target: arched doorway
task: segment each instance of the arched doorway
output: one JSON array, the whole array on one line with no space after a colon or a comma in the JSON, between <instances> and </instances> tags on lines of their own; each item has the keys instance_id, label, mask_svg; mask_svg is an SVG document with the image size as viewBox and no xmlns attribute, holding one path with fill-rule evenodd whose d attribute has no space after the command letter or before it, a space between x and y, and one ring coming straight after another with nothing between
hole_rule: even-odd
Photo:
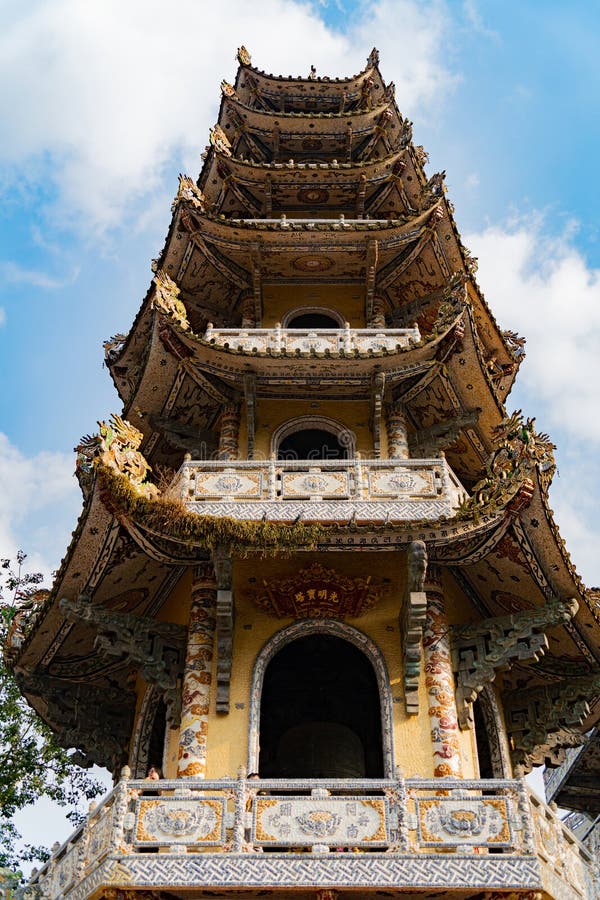
<instances>
[{"instance_id":1,"label":"arched doorway","mask_svg":"<svg viewBox=\"0 0 600 900\"><path fill-rule=\"evenodd\" d=\"M148 688L143 699L133 740L130 761L133 776L137 778L144 778L150 765L153 765L162 769L167 728L167 707L158 687L154 686Z\"/></svg>"},{"instance_id":2,"label":"arched doorway","mask_svg":"<svg viewBox=\"0 0 600 900\"><path fill-rule=\"evenodd\" d=\"M334 635L317 633L304 636L285 645L269 662L264 673L260 711L260 750L258 769L261 777L282 778L383 778L384 768L380 698L376 674L370 661L364 653L350 642Z\"/></svg>"},{"instance_id":3,"label":"arched doorway","mask_svg":"<svg viewBox=\"0 0 600 900\"><path fill-rule=\"evenodd\" d=\"M492 685L486 685L473 703L473 717L479 769L480 778L508 778L512 777L509 748L495 692Z\"/></svg>"}]
</instances>

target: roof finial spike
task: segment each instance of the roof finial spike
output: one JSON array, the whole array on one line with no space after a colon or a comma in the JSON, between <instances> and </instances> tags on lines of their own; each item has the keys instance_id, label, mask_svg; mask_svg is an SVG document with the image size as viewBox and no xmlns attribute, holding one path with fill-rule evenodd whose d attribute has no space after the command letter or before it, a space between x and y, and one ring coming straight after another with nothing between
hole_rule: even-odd
<instances>
[{"instance_id":1,"label":"roof finial spike","mask_svg":"<svg viewBox=\"0 0 600 900\"><path fill-rule=\"evenodd\" d=\"M315 66L311 64L310 71L308 76L308 80L316 80L316 73L317 71Z\"/></svg>"},{"instance_id":2,"label":"roof finial spike","mask_svg":"<svg viewBox=\"0 0 600 900\"><path fill-rule=\"evenodd\" d=\"M251 55L243 44L237 50L236 54L236 58L240 65L247 66L251 66Z\"/></svg>"},{"instance_id":3,"label":"roof finial spike","mask_svg":"<svg viewBox=\"0 0 600 900\"><path fill-rule=\"evenodd\" d=\"M367 60L368 67L376 67L379 63L379 51L374 46Z\"/></svg>"}]
</instances>

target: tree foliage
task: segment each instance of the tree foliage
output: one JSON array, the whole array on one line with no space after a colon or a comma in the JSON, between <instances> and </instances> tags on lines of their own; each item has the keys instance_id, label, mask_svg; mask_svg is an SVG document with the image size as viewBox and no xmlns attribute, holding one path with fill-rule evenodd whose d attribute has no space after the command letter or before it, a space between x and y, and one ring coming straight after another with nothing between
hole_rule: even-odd
<instances>
[{"instance_id":1,"label":"tree foliage","mask_svg":"<svg viewBox=\"0 0 600 900\"><path fill-rule=\"evenodd\" d=\"M34 846L23 842L13 820L17 812L45 797L68 809L67 817L77 826L81 817L76 804L83 798L91 799L103 791L103 785L79 767L72 764L68 752L58 745L51 731L22 696L16 680L6 663L4 656L0 652L0 867L6 866L16 871L23 862L48 858L48 850L42 846ZM39 591L44 577L38 573L26 573L24 569L26 554L19 550L14 565L9 558L0 560L0 645L4 647L10 627L18 611L31 607L34 595ZM50 830L49 837L54 838Z\"/></svg>"}]
</instances>

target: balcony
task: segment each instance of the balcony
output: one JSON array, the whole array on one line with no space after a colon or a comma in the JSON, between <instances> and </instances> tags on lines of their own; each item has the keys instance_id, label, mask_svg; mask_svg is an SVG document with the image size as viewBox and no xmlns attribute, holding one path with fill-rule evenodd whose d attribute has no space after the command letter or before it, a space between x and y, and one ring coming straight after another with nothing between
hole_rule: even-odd
<instances>
[{"instance_id":1,"label":"balcony","mask_svg":"<svg viewBox=\"0 0 600 900\"><path fill-rule=\"evenodd\" d=\"M452 516L467 494L444 458L424 460L412 459L358 460L319 460L187 461L182 465L168 492L182 499L190 510L204 515L227 516L238 519L263 519L277 521L387 521L434 519Z\"/></svg>"},{"instance_id":2,"label":"balcony","mask_svg":"<svg viewBox=\"0 0 600 900\"><path fill-rule=\"evenodd\" d=\"M417 325L411 328L378 330L372 329L351 329L347 323L344 328L334 329L285 329L278 326L271 329L216 329L209 325L203 339L215 346L247 353L258 353L274 355L360 355L385 352L390 353L405 349L422 340Z\"/></svg>"},{"instance_id":3,"label":"balcony","mask_svg":"<svg viewBox=\"0 0 600 900\"><path fill-rule=\"evenodd\" d=\"M197 780L149 782L129 780L127 768L120 783L88 817L84 825L58 849L40 872L34 874L24 893L30 897L86 899L106 887L134 890L170 889L178 894L206 889L275 889L331 887L375 891L383 889L456 892L461 896L487 889L514 891L546 891L549 896L569 900L600 897L591 856L555 814L516 780L401 779L381 781L315 781Z\"/></svg>"}]
</instances>

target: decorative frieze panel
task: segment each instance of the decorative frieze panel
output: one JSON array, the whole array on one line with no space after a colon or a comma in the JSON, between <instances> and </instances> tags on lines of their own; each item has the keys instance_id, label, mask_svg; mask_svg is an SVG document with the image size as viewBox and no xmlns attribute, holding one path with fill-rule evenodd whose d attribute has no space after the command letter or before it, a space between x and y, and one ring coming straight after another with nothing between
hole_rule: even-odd
<instances>
[{"instance_id":1,"label":"decorative frieze panel","mask_svg":"<svg viewBox=\"0 0 600 900\"><path fill-rule=\"evenodd\" d=\"M226 801L224 797L202 798L193 796L182 798L167 798L147 799L141 798L137 801L134 834L134 845L146 847L182 844L186 845L219 846L225 842L225 807Z\"/></svg>"},{"instance_id":2,"label":"decorative frieze panel","mask_svg":"<svg viewBox=\"0 0 600 900\"><path fill-rule=\"evenodd\" d=\"M195 492L197 500L217 498L221 499L246 498L253 498L260 499L264 493L263 486L263 473L249 473L241 472L229 467L216 474L204 473L197 475L195 481Z\"/></svg>"},{"instance_id":3,"label":"decorative frieze panel","mask_svg":"<svg viewBox=\"0 0 600 900\"><path fill-rule=\"evenodd\" d=\"M330 498L347 499L350 495L350 481L348 472L323 472L316 467L307 473L301 473L283 472L281 476L281 495L283 499L296 499L316 497L321 498L325 497Z\"/></svg>"},{"instance_id":4,"label":"decorative frieze panel","mask_svg":"<svg viewBox=\"0 0 600 900\"><path fill-rule=\"evenodd\" d=\"M422 847L461 846L467 845L476 846L508 847L512 845L512 832L510 823L508 801L503 797L455 800L450 797L416 799L419 840Z\"/></svg>"},{"instance_id":5,"label":"decorative frieze panel","mask_svg":"<svg viewBox=\"0 0 600 900\"><path fill-rule=\"evenodd\" d=\"M227 348L244 353L268 353L272 355L309 355L313 353L328 355L338 355L346 353L368 354L381 351L394 352L405 349L419 342L421 337L418 327L399 329L384 329L376 331L372 329L352 329L348 326L344 328L307 330L292 328L288 329L277 327L270 329L249 328L237 329L216 329L209 323L204 337L205 341L218 347Z\"/></svg>"},{"instance_id":6,"label":"decorative frieze panel","mask_svg":"<svg viewBox=\"0 0 600 900\"><path fill-rule=\"evenodd\" d=\"M375 498L412 496L435 497L442 493L443 489L440 473L432 469L404 469L399 467L395 470L381 471L373 471L368 473L369 495Z\"/></svg>"},{"instance_id":7,"label":"decorative frieze panel","mask_svg":"<svg viewBox=\"0 0 600 900\"><path fill-rule=\"evenodd\" d=\"M381 798L359 797L328 797L320 800L313 797L287 797L283 798L257 797L254 805L253 838L255 843L262 846L309 846L313 845L344 846L349 844L362 847L385 846L389 839L388 829L389 813L386 799Z\"/></svg>"}]
</instances>

